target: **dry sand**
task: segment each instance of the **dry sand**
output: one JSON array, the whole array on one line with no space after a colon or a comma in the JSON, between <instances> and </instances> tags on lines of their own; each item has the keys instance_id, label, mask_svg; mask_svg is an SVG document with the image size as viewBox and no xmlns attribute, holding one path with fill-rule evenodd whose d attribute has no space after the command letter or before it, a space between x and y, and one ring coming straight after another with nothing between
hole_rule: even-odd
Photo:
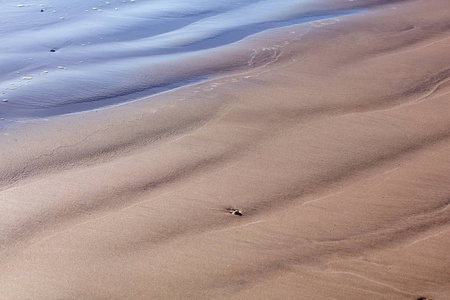
<instances>
[{"instance_id":1,"label":"dry sand","mask_svg":"<svg viewBox=\"0 0 450 300\"><path fill-rule=\"evenodd\" d=\"M244 46L254 47L259 67L122 106L88 113L26 122L18 126L6 126L1 130L0 175L0 299L200 299L418 299L450 299L449 273L450 218L450 4L447 0L403 1L362 14L276 30L248 39ZM232 208L241 210L242 216L229 214Z\"/></svg>"}]
</instances>

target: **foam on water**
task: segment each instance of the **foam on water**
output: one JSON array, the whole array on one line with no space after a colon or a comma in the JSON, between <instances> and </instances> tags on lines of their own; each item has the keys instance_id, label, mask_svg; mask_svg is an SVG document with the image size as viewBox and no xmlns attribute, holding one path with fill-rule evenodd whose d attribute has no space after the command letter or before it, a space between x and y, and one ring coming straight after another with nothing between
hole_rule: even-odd
<instances>
[{"instance_id":1,"label":"foam on water","mask_svg":"<svg viewBox=\"0 0 450 300\"><path fill-rule=\"evenodd\" d=\"M0 1L0 117L39 117L84 110L111 104L158 92L206 78L212 74L213 65L195 68L189 61L205 56L208 52L238 41L250 35L272 28L306 21L305 8L310 0L230 0L226 1L202 0L133 0L107 2L87 0L68 1L56 0L16 0ZM237 66L241 61L235 57L229 57L230 66ZM313 18L319 18L328 16L316 13Z\"/></svg>"}]
</instances>

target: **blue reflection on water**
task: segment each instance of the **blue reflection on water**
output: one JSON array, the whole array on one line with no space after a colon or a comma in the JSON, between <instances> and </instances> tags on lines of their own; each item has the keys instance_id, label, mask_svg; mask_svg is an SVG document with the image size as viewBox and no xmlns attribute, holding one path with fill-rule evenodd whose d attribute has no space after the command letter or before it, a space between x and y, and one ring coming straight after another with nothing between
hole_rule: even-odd
<instances>
[{"instance_id":1,"label":"blue reflection on water","mask_svg":"<svg viewBox=\"0 0 450 300\"><path fill-rule=\"evenodd\" d=\"M207 54L208 50L231 44L251 35L270 29L354 12L313 12L307 10L309 0L234 0L225 1L199 0L184 1L166 0L148 0L96 2L91 0L79 0L74 2L45 0L39 1L24 0L1 3L0 18L0 100L8 100L0 103L0 117L45 116L95 108L145 96L204 79L213 74L214 62L197 68L188 62ZM236 57L230 59L230 66L236 66Z\"/></svg>"}]
</instances>

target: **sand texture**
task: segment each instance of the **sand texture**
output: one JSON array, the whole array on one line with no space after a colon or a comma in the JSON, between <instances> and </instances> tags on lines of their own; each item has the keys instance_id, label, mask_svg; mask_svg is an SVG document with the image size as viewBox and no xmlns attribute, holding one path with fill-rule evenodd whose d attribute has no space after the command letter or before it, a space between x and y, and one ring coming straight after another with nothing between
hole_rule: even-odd
<instances>
[{"instance_id":1,"label":"sand texture","mask_svg":"<svg viewBox=\"0 0 450 300\"><path fill-rule=\"evenodd\" d=\"M248 38L239 46L254 49L247 69L136 102L92 112L5 125L0 132L0 299L418 299L450 299L450 208L450 2L446 0L399 1L374 8L364 13L279 29ZM237 208L243 215L229 213Z\"/></svg>"}]
</instances>

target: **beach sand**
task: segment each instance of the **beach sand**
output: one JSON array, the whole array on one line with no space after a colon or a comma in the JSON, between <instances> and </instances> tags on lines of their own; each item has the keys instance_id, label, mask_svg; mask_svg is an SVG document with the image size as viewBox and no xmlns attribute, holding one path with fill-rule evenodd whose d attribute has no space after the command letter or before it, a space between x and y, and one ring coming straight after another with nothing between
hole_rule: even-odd
<instances>
[{"instance_id":1,"label":"beach sand","mask_svg":"<svg viewBox=\"0 0 450 300\"><path fill-rule=\"evenodd\" d=\"M0 132L0 299L409 299L449 299L450 199L450 3L446 0L396 1L359 14L278 29L246 39L240 47L254 48L257 68L251 68L121 106L84 113L5 125ZM233 209L239 209L243 216L229 214Z\"/></svg>"}]
</instances>

